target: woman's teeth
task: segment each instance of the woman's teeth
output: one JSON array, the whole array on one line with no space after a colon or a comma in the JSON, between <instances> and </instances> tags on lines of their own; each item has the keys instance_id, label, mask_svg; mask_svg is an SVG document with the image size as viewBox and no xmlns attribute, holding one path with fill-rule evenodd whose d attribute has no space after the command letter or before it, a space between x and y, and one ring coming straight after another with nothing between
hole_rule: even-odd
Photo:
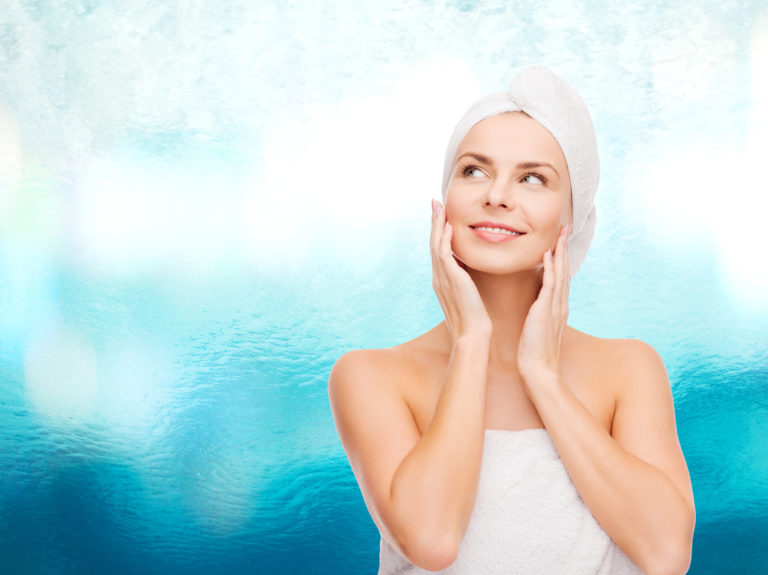
<instances>
[{"instance_id":1,"label":"woman's teeth","mask_svg":"<svg viewBox=\"0 0 768 575\"><path fill-rule=\"evenodd\" d=\"M494 227L477 226L474 229L481 231L496 233L501 233L509 235L522 235L518 232L513 232L507 229Z\"/></svg>"}]
</instances>

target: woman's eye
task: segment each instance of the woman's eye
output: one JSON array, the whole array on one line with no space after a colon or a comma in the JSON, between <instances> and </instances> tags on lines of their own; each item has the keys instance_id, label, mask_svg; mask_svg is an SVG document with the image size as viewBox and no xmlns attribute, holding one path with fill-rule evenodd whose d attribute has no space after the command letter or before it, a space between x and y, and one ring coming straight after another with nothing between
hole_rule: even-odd
<instances>
[{"instance_id":1,"label":"woman's eye","mask_svg":"<svg viewBox=\"0 0 768 575\"><path fill-rule=\"evenodd\" d=\"M465 177L482 177L484 174L482 170L476 166L470 165L463 168L462 173Z\"/></svg>"},{"instance_id":2,"label":"woman's eye","mask_svg":"<svg viewBox=\"0 0 768 575\"><path fill-rule=\"evenodd\" d=\"M546 180L543 176L540 176L536 174L531 173L526 175L522 178L524 182L536 184L541 185L545 184Z\"/></svg>"}]
</instances>

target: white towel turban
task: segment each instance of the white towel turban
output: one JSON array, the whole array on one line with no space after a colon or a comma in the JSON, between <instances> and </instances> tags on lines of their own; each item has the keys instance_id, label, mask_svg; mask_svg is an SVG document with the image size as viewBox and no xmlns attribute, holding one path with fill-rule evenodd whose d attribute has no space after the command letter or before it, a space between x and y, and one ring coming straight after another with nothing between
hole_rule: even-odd
<instances>
[{"instance_id":1,"label":"white towel turban","mask_svg":"<svg viewBox=\"0 0 768 575\"><path fill-rule=\"evenodd\" d=\"M508 112L522 111L546 128L558 142L566 160L571 182L573 210L573 225L569 240L570 272L573 276L582 264L594 234L596 218L594 199L599 179L599 159L594 128L588 111L583 101L574 89L544 66L536 66L524 70L515 77L507 91L490 94L477 102L467 111L454 130L446 150L442 189L443 199L449 183L455 154L461 142L472 127L485 118Z\"/></svg>"}]
</instances>

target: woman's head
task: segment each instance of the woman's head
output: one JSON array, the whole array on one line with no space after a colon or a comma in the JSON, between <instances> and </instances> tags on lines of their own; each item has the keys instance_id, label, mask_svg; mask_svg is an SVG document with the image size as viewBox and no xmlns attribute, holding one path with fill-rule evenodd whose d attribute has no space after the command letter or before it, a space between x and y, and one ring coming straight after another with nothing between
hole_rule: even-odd
<instances>
[{"instance_id":1,"label":"woman's head","mask_svg":"<svg viewBox=\"0 0 768 575\"><path fill-rule=\"evenodd\" d=\"M524 71L514 78L508 91L492 94L480 100L468 110L455 129L446 153L443 181L443 194L448 217L461 215L462 222L454 222L455 237L454 248L461 259L462 234L467 238L481 236L483 230L460 230L456 223L466 224L465 218L484 217L479 221L499 222L511 227L514 222L524 228L526 218L531 227L526 235L492 245L476 244L495 251L504 250L505 258L519 246L539 260L549 245L545 245L552 219L573 225L569 243L571 274L575 274L583 261L594 233L595 219L594 196L599 180L599 160L594 129L586 106L574 90L545 67L537 66ZM478 168L475 172L467 172L467 163ZM559 230L559 226L552 237L553 244ZM467 211L472 200L475 207ZM489 218L494 214L505 218ZM534 189L544 193L533 194Z\"/></svg>"},{"instance_id":2,"label":"woman's head","mask_svg":"<svg viewBox=\"0 0 768 575\"><path fill-rule=\"evenodd\" d=\"M570 180L566 160L557 142L547 130L521 111L496 115L480 121L468 132L458 147L445 197L446 214L453 227L453 252L472 269L495 274L504 274L514 270L537 269L546 250L554 247L561 229L572 221Z\"/></svg>"}]
</instances>

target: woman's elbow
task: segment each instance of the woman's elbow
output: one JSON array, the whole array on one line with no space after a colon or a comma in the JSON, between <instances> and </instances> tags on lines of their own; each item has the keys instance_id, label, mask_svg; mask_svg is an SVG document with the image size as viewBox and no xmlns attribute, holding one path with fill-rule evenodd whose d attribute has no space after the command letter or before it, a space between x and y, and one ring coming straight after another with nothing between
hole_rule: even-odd
<instances>
[{"instance_id":1,"label":"woman's elbow","mask_svg":"<svg viewBox=\"0 0 768 575\"><path fill-rule=\"evenodd\" d=\"M685 575L688 571L691 560L691 556L690 551L686 553L679 550L677 552L673 552L663 557L659 557L650 565L645 570L646 575Z\"/></svg>"},{"instance_id":2,"label":"woman's elbow","mask_svg":"<svg viewBox=\"0 0 768 575\"><path fill-rule=\"evenodd\" d=\"M687 573L691 562L693 535L695 519L695 512L690 515L690 522L685 529L681 529L678 537L667 537L656 552L645 571L649 575L683 575Z\"/></svg>"},{"instance_id":3,"label":"woman's elbow","mask_svg":"<svg viewBox=\"0 0 768 575\"><path fill-rule=\"evenodd\" d=\"M422 532L413 534L398 541L402 553L412 564L429 571L440 571L448 567L455 562L459 552L460 538L446 531L442 531L434 534L430 534Z\"/></svg>"}]
</instances>

